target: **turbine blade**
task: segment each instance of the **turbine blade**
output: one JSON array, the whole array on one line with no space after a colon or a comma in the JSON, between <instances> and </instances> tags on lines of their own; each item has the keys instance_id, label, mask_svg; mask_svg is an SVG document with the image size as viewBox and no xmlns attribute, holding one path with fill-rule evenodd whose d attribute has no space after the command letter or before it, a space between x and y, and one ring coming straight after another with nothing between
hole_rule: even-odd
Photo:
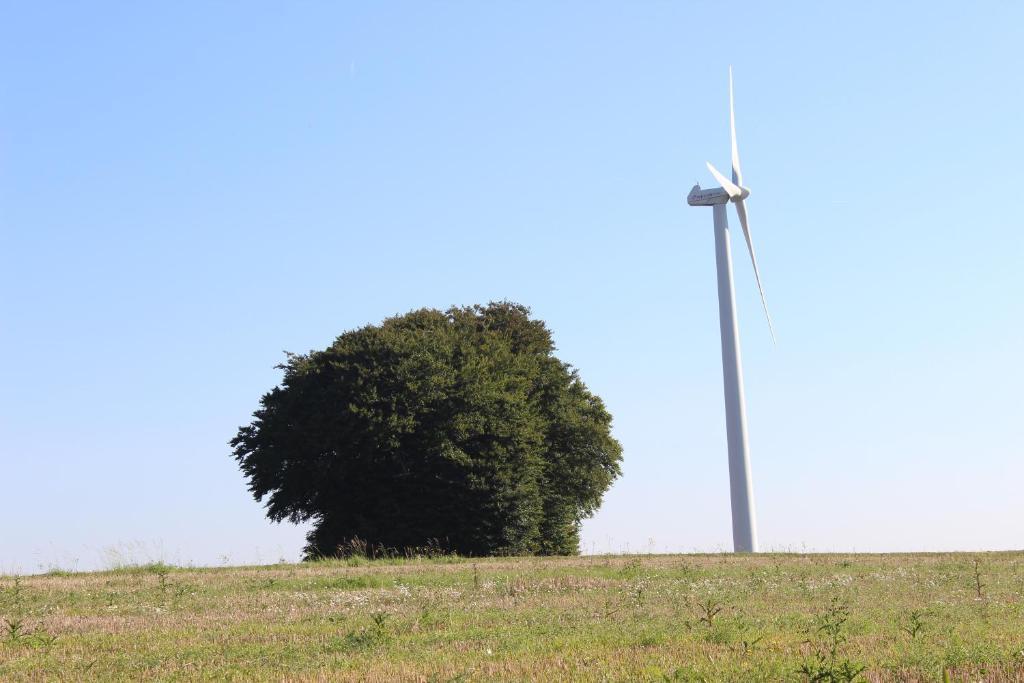
<instances>
[{"instance_id":1,"label":"turbine blade","mask_svg":"<svg viewBox=\"0 0 1024 683\"><path fill-rule=\"evenodd\" d=\"M710 162L706 162L709 170L715 178L727 192L731 198L734 198L742 195L742 190L722 175Z\"/></svg>"},{"instance_id":2,"label":"turbine blade","mask_svg":"<svg viewBox=\"0 0 1024 683\"><path fill-rule=\"evenodd\" d=\"M734 107L733 86L732 68L730 65L729 70L729 86L730 108L731 143L732 159L732 180L735 185L743 186L738 150L735 121Z\"/></svg>"},{"instance_id":3,"label":"turbine blade","mask_svg":"<svg viewBox=\"0 0 1024 683\"><path fill-rule=\"evenodd\" d=\"M751 258L757 284L768 324L773 343L776 343L773 325L768 310L764 292L761 282L751 235L744 200L734 201Z\"/></svg>"}]
</instances>

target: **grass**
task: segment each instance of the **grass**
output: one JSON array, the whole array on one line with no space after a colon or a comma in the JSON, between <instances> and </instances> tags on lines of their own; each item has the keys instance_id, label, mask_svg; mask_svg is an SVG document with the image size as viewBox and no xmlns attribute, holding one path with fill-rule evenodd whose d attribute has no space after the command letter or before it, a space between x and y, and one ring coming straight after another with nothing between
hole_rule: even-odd
<instances>
[{"instance_id":1,"label":"grass","mask_svg":"<svg viewBox=\"0 0 1024 683\"><path fill-rule=\"evenodd\" d=\"M1024 681L1024 552L979 554L602 556L567 558L426 559L370 561L361 558L258 567L187 569L158 564L97 572L0 578L0 680L343 680L480 681L503 680L690 681L709 680Z\"/></svg>"}]
</instances>

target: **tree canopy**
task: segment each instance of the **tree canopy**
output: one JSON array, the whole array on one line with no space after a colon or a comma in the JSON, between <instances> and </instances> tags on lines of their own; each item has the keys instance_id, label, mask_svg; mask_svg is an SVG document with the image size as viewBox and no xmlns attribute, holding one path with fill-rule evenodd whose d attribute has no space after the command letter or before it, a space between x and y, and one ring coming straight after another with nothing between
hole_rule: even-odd
<instances>
[{"instance_id":1,"label":"tree canopy","mask_svg":"<svg viewBox=\"0 0 1024 683\"><path fill-rule=\"evenodd\" d=\"M395 551L432 545L465 555L578 553L580 521L594 513L611 483L620 474L621 446L610 434L611 417L600 398L588 391L574 368L556 358L549 329L521 305L505 302L445 310L421 309L340 335L327 350L288 355L281 384L263 396L251 424L241 427L230 444L251 491L273 521L314 522L305 546L307 557L333 554L354 540Z\"/></svg>"}]
</instances>

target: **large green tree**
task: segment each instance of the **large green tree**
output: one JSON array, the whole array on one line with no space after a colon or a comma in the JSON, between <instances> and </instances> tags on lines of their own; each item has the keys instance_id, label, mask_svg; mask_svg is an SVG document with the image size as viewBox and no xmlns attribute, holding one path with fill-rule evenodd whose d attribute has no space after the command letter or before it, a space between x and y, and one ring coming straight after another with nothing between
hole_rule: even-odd
<instances>
[{"instance_id":1,"label":"large green tree","mask_svg":"<svg viewBox=\"0 0 1024 683\"><path fill-rule=\"evenodd\" d=\"M331 555L356 538L374 547L399 551L432 545L465 555L578 553L580 521L595 512L612 481L620 474L621 446L610 434L611 417L599 397L589 392L573 368L555 357L550 331L523 306L504 302L442 311L423 309L340 335L328 349L287 357L282 383L264 396L251 424L240 429L230 445L257 501L266 499L267 516L276 521L313 522L306 548L307 556Z\"/></svg>"}]
</instances>

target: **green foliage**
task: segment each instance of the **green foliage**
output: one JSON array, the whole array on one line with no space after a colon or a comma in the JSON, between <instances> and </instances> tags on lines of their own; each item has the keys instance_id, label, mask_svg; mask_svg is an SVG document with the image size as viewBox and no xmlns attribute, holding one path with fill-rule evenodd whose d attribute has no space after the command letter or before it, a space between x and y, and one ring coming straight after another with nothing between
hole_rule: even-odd
<instances>
[{"instance_id":1,"label":"green foliage","mask_svg":"<svg viewBox=\"0 0 1024 683\"><path fill-rule=\"evenodd\" d=\"M708 598L702 602L698 602L698 606L701 612L699 617L699 621L705 624L710 628L713 624L713 620L719 613L723 611L724 607L716 602L712 598Z\"/></svg>"},{"instance_id":2,"label":"green foliage","mask_svg":"<svg viewBox=\"0 0 1024 683\"><path fill-rule=\"evenodd\" d=\"M377 612L371 615L372 625L355 631L350 631L341 643L343 648L347 650L357 650L375 647L385 643L390 639L387 624L390 615L384 612Z\"/></svg>"},{"instance_id":3,"label":"green foliage","mask_svg":"<svg viewBox=\"0 0 1024 683\"><path fill-rule=\"evenodd\" d=\"M833 598L831 604L820 617L820 624L817 630L822 639L812 660L806 661L797 672L806 677L807 681L829 683L850 683L858 679L864 671L866 667L853 662L841 654L842 647L848 641L843 628L849 618L849 608L837 598Z\"/></svg>"},{"instance_id":4,"label":"green foliage","mask_svg":"<svg viewBox=\"0 0 1024 683\"><path fill-rule=\"evenodd\" d=\"M976 597L980 600L984 597L983 591L986 586L983 582L981 568L979 559L975 557L973 560L973 582L976 593Z\"/></svg>"},{"instance_id":5,"label":"green foliage","mask_svg":"<svg viewBox=\"0 0 1024 683\"><path fill-rule=\"evenodd\" d=\"M12 642L17 642L26 636L26 631L23 618L14 618L12 619L5 619L6 633L7 639Z\"/></svg>"},{"instance_id":6,"label":"green foliage","mask_svg":"<svg viewBox=\"0 0 1024 683\"><path fill-rule=\"evenodd\" d=\"M428 546L471 556L503 554L577 554L580 521L596 512L603 494L620 472L621 447L610 433L611 417L598 397L588 391L572 367L556 358L549 330L520 305L494 302L489 306L416 311L340 335L329 348L304 355L288 354L281 385L265 395L251 425L241 427L230 445L257 501L266 498L267 516L276 521L314 521L306 549L307 557L342 554L354 548L369 558Z\"/></svg>"},{"instance_id":7,"label":"green foliage","mask_svg":"<svg viewBox=\"0 0 1024 683\"><path fill-rule=\"evenodd\" d=\"M914 610L909 613L907 624L902 626L900 629L913 639L924 629L924 612L920 610Z\"/></svg>"}]
</instances>

